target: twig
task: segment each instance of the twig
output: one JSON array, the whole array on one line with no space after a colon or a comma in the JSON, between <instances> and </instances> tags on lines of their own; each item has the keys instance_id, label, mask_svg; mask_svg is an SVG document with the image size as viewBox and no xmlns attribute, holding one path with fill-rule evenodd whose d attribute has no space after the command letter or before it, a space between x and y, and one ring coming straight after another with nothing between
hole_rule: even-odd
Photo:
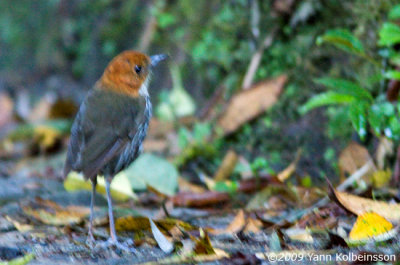
<instances>
[{"instance_id":1,"label":"twig","mask_svg":"<svg viewBox=\"0 0 400 265\"><path fill-rule=\"evenodd\" d=\"M350 186L357 180L358 180L362 177L372 169L375 168L374 164L372 160L369 160L367 163L355 172L341 184L336 188L336 190L341 191L343 191ZM315 209L324 206L330 202L330 200L329 196L326 196L314 204L310 207L303 210L295 213L289 216L289 217L285 219L290 222L293 222L297 220L303 216L311 212Z\"/></svg>"},{"instance_id":2,"label":"twig","mask_svg":"<svg viewBox=\"0 0 400 265\"><path fill-rule=\"evenodd\" d=\"M138 45L138 50L145 52L147 51L153 39L158 26L156 15L152 12L150 12L149 17L147 21L143 31L141 35L139 44ZM158 8L157 12L161 12L165 9L165 4L156 0L149 5L149 7L153 5L157 8L158 6Z\"/></svg>"},{"instance_id":3,"label":"twig","mask_svg":"<svg viewBox=\"0 0 400 265\"><path fill-rule=\"evenodd\" d=\"M213 95L211 99L207 101L203 108L200 110L199 114L199 118L202 120L209 120L211 115L210 115L212 110L214 109L218 102L220 102L225 90L226 90L226 86L223 84L221 84L216 90Z\"/></svg>"},{"instance_id":4,"label":"twig","mask_svg":"<svg viewBox=\"0 0 400 265\"><path fill-rule=\"evenodd\" d=\"M258 68L261 61L264 50L272 45L273 40L274 40L277 29L275 27L264 39L257 51L254 53L252 57L247 71L244 78L242 85L242 89L245 90L249 88L252 84L255 74Z\"/></svg>"},{"instance_id":5,"label":"twig","mask_svg":"<svg viewBox=\"0 0 400 265\"><path fill-rule=\"evenodd\" d=\"M369 160L367 163L355 172L342 183L335 189L339 191L343 191L345 190L352 185L353 185L354 182L358 180L371 170L375 168L375 166L372 160Z\"/></svg>"}]
</instances>

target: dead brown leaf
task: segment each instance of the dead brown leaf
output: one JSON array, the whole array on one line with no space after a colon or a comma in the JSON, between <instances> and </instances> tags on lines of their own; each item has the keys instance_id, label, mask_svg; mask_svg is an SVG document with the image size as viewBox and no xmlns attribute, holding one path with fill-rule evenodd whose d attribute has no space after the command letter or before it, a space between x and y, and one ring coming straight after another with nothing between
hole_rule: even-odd
<instances>
[{"instance_id":1,"label":"dead brown leaf","mask_svg":"<svg viewBox=\"0 0 400 265\"><path fill-rule=\"evenodd\" d=\"M301 155L301 148L297 153L295 159L292 163L290 163L288 167L287 167L278 174L277 177L281 182L283 182L287 179L295 172L297 164L300 159Z\"/></svg>"},{"instance_id":2,"label":"dead brown leaf","mask_svg":"<svg viewBox=\"0 0 400 265\"><path fill-rule=\"evenodd\" d=\"M230 101L225 111L219 119L218 124L223 130L225 135L233 132L239 128L240 126L256 117L275 104L287 80L287 75L282 75L274 79L265 81L264 81L254 85L249 89L236 94Z\"/></svg>"},{"instance_id":3,"label":"dead brown leaf","mask_svg":"<svg viewBox=\"0 0 400 265\"><path fill-rule=\"evenodd\" d=\"M29 231L34 229L34 227L33 225L21 223L21 222L17 220L12 218L9 216L5 216L6 220L12 223L16 229L20 232L24 232Z\"/></svg>"},{"instance_id":4,"label":"dead brown leaf","mask_svg":"<svg viewBox=\"0 0 400 265\"><path fill-rule=\"evenodd\" d=\"M333 190L333 194L338 203L343 207L349 211L357 215L361 215L370 212L374 212L383 217L391 221L396 222L400 222L400 204L397 203L393 204L382 201L377 201L361 197L344 192L340 192L336 190Z\"/></svg>"},{"instance_id":5,"label":"dead brown leaf","mask_svg":"<svg viewBox=\"0 0 400 265\"><path fill-rule=\"evenodd\" d=\"M346 178L346 174L350 175L357 171L360 168L367 163L372 160L372 159L367 149L355 142L351 142L341 153L339 157L339 166L341 179L342 181Z\"/></svg>"},{"instance_id":6,"label":"dead brown leaf","mask_svg":"<svg viewBox=\"0 0 400 265\"><path fill-rule=\"evenodd\" d=\"M318 211L313 211L308 214L304 216L297 222L296 227L306 229L304 228L317 229L331 229L337 226L338 222L337 216L343 213L343 210L335 204L330 204L335 207L328 207L320 208L319 207Z\"/></svg>"},{"instance_id":7,"label":"dead brown leaf","mask_svg":"<svg viewBox=\"0 0 400 265\"><path fill-rule=\"evenodd\" d=\"M215 254L214 248L212 247L211 242L209 238L208 234L205 230L201 229L200 230L200 237L198 238L191 237L195 244L193 251L195 254L200 255L210 255Z\"/></svg>"},{"instance_id":8,"label":"dead brown leaf","mask_svg":"<svg viewBox=\"0 0 400 265\"><path fill-rule=\"evenodd\" d=\"M240 232L243 228L245 224L245 215L243 210L241 209L230 224L228 226L225 230L226 233L230 233L232 234Z\"/></svg>"},{"instance_id":9,"label":"dead brown leaf","mask_svg":"<svg viewBox=\"0 0 400 265\"><path fill-rule=\"evenodd\" d=\"M31 216L45 224L54 225L65 225L77 223L81 222L90 212L89 208L80 206L70 205L72 206L63 207L54 202L49 200L45 200L38 197L34 202L24 206L22 208L25 214Z\"/></svg>"},{"instance_id":10,"label":"dead brown leaf","mask_svg":"<svg viewBox=\"0 0 400 265\"><path fill-rule=\"evenodd\" d=\"M194 184L190 182L184 178L183 177L179 177L178 180L179 191L184 192L201 193L207 192L206 191L206 189L204 187Z\"/></svg>"},{"instance_id":11,"label":"dead brown leaf","mask_svg":"<svg viewBox=\"0 0 400 265\"><path fill-rule=\"evenodd\" d=\"M259 233L263 227L263 223L260 220L249 217L247 220L246 227L245 225L244 232L247 233Z\"/></svg>"},{"instance_id":12,"label":"dead brown leaf","mask_svg":"<svg viewBox=\"0 0 400 265\"><path fill-rule=\"evenodd\" d=\"M246 224L245 215L243 210L241 209L229 225L224 229L208 230L209 231L213 234L215 235L222 234L235 234L243 230L243 229Z\"/></svg>"},{"instance_id":13,"label":"dead brown leaf","mask_svg":"<svg viewBox=\"0 0 400 265\"><path fill-rule=\"evenodd\" d=\"M214 176L214 180L216 181L220 181L228 179L235 167L238 160L238 157L235 151L231 150L229 150L226 154L218 170Z\"/></svg>"},{"instance_id":14,"label":"dead brown leaf","mask_svg":"<svg viewBox=\"0 0 400 265\"><path fill-rule=\"evenodd\" d=\"M173 197L172 198L172 202L173 200L175 206L194 207L202 207L216 204L226 202L230 200L230 197L228 193L223 192L207 191L209 192L200 193L184 192L180 192Z\"/></svg>"}]
</instances>

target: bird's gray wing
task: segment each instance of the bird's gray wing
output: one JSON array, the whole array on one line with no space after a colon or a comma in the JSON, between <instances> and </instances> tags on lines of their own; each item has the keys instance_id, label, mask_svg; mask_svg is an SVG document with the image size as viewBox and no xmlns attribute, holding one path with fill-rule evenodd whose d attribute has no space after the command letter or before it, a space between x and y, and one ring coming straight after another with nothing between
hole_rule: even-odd
<instances>
[{"instance_id":1,"label":"bird's gray wing","mask_svg":"<svg viewBox=\"0 0 400 265\"><path fill-rule=\"evenodd\" d=\"M137 127L138 114L138 104L137 100L125 96L121 96L108 92L93 90L87 97L82 105L72 128L70 142L64 174L66 174L71 170L83 171L85 178L92 178L96 176L101 168L122 151L129 142Z\"/></svg>"}]
</instances>

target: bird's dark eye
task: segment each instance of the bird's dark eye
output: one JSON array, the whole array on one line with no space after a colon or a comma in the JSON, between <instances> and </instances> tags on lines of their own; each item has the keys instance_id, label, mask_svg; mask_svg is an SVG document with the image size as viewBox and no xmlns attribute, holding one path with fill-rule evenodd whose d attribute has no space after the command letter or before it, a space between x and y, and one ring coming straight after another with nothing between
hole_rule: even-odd
<instances>
[{"instance_id":1,"label":"bird's dark eye","mask_svg":"<svg viewBox=\"0 0 400 265\"><path fill-rule=\"evenodd\" d=\"M141 66L136 65L135 68L135 72L138 74L141 72L142 68Z\"/></svg>"}]
</instances>

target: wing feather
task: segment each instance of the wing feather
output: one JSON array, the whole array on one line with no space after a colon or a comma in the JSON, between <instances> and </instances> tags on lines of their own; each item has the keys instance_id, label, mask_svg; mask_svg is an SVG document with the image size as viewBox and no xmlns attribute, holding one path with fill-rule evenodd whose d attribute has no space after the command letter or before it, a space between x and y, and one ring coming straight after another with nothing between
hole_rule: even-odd
<instances>
[{"instance_id":1,"label":"wing feather","mask_svg":"<svg viewBox=\"0 0 400 265\"><path fill-rule=\"evenodd\" d=\"M137 128L138 105L135 99L114 95L103 91L93 90L87 97L81 107L71 130L71 137L68 150L67 158L64 170L64 176L66 176L70 170L82 171L86 179L96 177L100 170L109 162L121 153L130 141L131 135L135 135Z\"/></svg>"}]
</instances>

